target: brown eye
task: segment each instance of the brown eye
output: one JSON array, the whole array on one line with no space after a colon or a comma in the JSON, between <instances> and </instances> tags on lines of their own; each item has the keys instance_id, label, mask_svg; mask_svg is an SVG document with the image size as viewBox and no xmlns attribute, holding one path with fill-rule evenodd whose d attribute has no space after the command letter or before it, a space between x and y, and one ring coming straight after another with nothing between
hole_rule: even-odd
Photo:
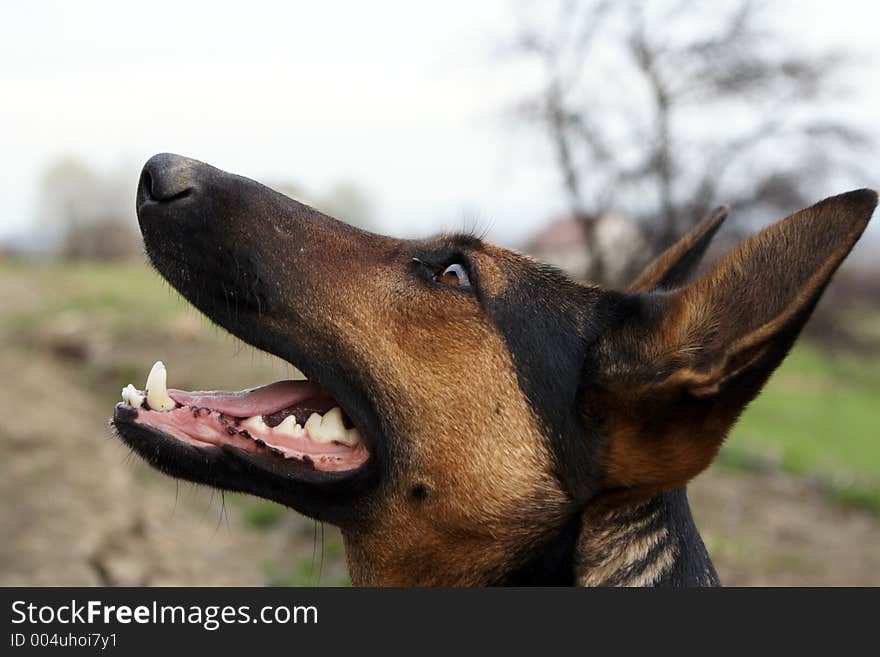
<instances>
[{"instance_id":1,"label":"brown eye","mask_svg":"<svg viewBox=\"0 0 880 657\"><path fill-rule=\"evenodd\" d=\"M458 287L470 286L470 281L467 272L461 264L455 263L448 266L440 273L435 276L435 280L441 284Z\"/></svg>"}]
</instances>

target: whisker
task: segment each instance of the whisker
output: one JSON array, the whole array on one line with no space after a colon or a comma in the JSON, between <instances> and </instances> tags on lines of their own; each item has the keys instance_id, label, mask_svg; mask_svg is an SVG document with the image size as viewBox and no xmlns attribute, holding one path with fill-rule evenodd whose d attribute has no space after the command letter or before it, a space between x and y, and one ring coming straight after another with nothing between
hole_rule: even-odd
<instances>
[{"instance_id":1,"label":"whisker","mask_svg":"<svg viewBox=\"0 0 880 657\"><path fill-rule=\"evenodd\" d=\"M325 535L324 531L325 527L323 522L320 523L321 531L321 555L319 565L317 581L317 585L320 586L322 576L324 559L325 545Z\"/></svg>"},{"instance_id":2,"label":"whisker","mask_svg":"<svg viewBox=\"0 0 880 657\"><path fill-rule=\"evenodd\" d=\"M315 573L315 567L317 556L317 545L318 525L318 521L314 519L313 524L313 548L310 571L311 573Z\"/></svg>"}]
</instances>

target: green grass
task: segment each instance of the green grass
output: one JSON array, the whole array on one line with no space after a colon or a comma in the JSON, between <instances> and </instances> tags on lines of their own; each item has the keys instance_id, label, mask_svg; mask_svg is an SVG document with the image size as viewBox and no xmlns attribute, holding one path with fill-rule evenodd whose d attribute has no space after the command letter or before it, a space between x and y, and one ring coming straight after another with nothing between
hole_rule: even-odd
<instances>
[{"instance_id":1,"label":"green grass","mask_svg":"<svg viewBox=\"0 0 880 657\"><path fill-rule=\"evenodd\" d=\"M279 525L284 517L289 511L284 507L276 503L265 501L254 501L245 508L242 515L244 522L248 525L256 529L265 530L271 529Z\"/></svg>"},{"instance_id":2,"label":"green grass","mask_svg":"<svg viewBox=\"0 0 880 657\"><path fill-rule=\"evenodd\" d=\"M187 303L164 282L158 274L145 265L140 263L108 264L86 262L67 264L54 263L25 265L13 262L3 262L0 266L0 276L26 276L37 297L34 309L14 316L4 316L4 320L16 322L18 328L29 329L37 322L53 317L62 322L73 313L83 313L106 321L113 333L119 335L143 325L161 325L187 312Z\"/></svg>"},{"instance_id":3,"label":"green grass","mask_svg":"<svg viewBox=\"0 0 880 657\"><path fill-rule=\"evenodd\" d=\"M830 480L826 485L826 492L831 499L839 504L868 511L876 515L880 515L880 486L877 482L871 483L860 483Z\"/></svg>"},{"instance_id":4,"label":"green grass","mask_svg":"<svg viewBox=\"0 0 880 657\"><path fill-rule=\"evenodd\" d=\"M833 356L803 341L794 350L772 378L762 393L747 409L724 446L720 458L722 465L749 469L770 463L790 473L818 475L831 498L841 503L880 512L880 361L877 357Z\"/></svg>"},{"instance_id":5,"label":"green grass","mask_svg":"<svg viewBox=\"0 0 880 657\"><path fill-rule=\"evenodd\" d=\"M345 573L332 574L328 572L328 565L330 561L339 562L344 558L344 548L341 540L335 535L327 536L323 546L323 557L321 553L321 543L317 544L314 558L308 557L293 560L285 564L270 562L262 563L262 569L266 577L269 586L294 587L325 586L343 587L352 585L349 578Z\"/></svg>"},{"instance_id":6,"label":"green grass","mask_svg":"<svg viewBox=\"0 0 880 657\"><path fill-rule=\"evenodd\" d=\"M784 469L795 472L822 471L831 473L846 472L872 479L880 479L880 362L876 359L861 360L851 356L834 358L806 343L797 346L773 377L760 396L746 410L727 442L726 447L774 456Z\"/></svg>"}]
</instances>

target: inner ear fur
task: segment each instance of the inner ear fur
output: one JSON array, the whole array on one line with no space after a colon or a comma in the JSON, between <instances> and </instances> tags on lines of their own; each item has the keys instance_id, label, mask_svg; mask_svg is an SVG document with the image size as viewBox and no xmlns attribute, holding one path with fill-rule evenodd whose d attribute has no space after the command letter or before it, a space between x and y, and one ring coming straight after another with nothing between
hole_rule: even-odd
<instances>
[{"instance_id":1,"label":"inner ear fur","mask_svg":"<svg viewBox=\"0 0 880 657\"><path fill-rule=\"evenodd\" d=\"M684 483L708 466L742 409L755 397L774 369L781 363L833 275L864 230L877 204L877 192L864 189L828 198L773 225L741 243L708 272L689 285L673 291L621 296L617 303L625 309L618 327L599 345L601 385L593 402L603 407L608 438L605 466L607 488L671 489Z\"/></svg>"}]
</instances>

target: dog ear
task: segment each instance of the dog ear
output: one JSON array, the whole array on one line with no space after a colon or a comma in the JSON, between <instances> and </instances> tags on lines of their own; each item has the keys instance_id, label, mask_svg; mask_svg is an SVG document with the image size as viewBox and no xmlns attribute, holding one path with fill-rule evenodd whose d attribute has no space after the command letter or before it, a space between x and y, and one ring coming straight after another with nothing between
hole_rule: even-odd
<instances>
[{"instance_id":1,"label":"dog ear","mask_svg":"<svg viewBox=\"0 0 880 657\"><path fill-rule=\"evenodd\" d=\"M719 207L711 212L687 234L652 261L629 288L629 292L642 292L679 287L687 282L698 266L709 244L727 216L727 208Z\"/></svg>"},{"instance_id":2,"label":"dog ear","mask_svg":"<svg viewBox=\"0 0 880 657\"><path fill-rule=\"evenodd\" d=\"M673 291L610 296L620 318L615 328L607 331L597 346L599 392L588 399L585 412L602 416L608 438L603 458L605 488L650 491L679 487L708 466L742 409L755 397L774 369L780 364L811 313L831 277L865 229L877 203L877 194L870 190L859 190L824 200L781 221L744 241L708 272L689 285ZM641 287L653 288L652 280L665 281L681 259L671 258L672 267L650 266ZM693 252L694 245L683 248L683 253Z\"/></svg>"}]
</instances>

